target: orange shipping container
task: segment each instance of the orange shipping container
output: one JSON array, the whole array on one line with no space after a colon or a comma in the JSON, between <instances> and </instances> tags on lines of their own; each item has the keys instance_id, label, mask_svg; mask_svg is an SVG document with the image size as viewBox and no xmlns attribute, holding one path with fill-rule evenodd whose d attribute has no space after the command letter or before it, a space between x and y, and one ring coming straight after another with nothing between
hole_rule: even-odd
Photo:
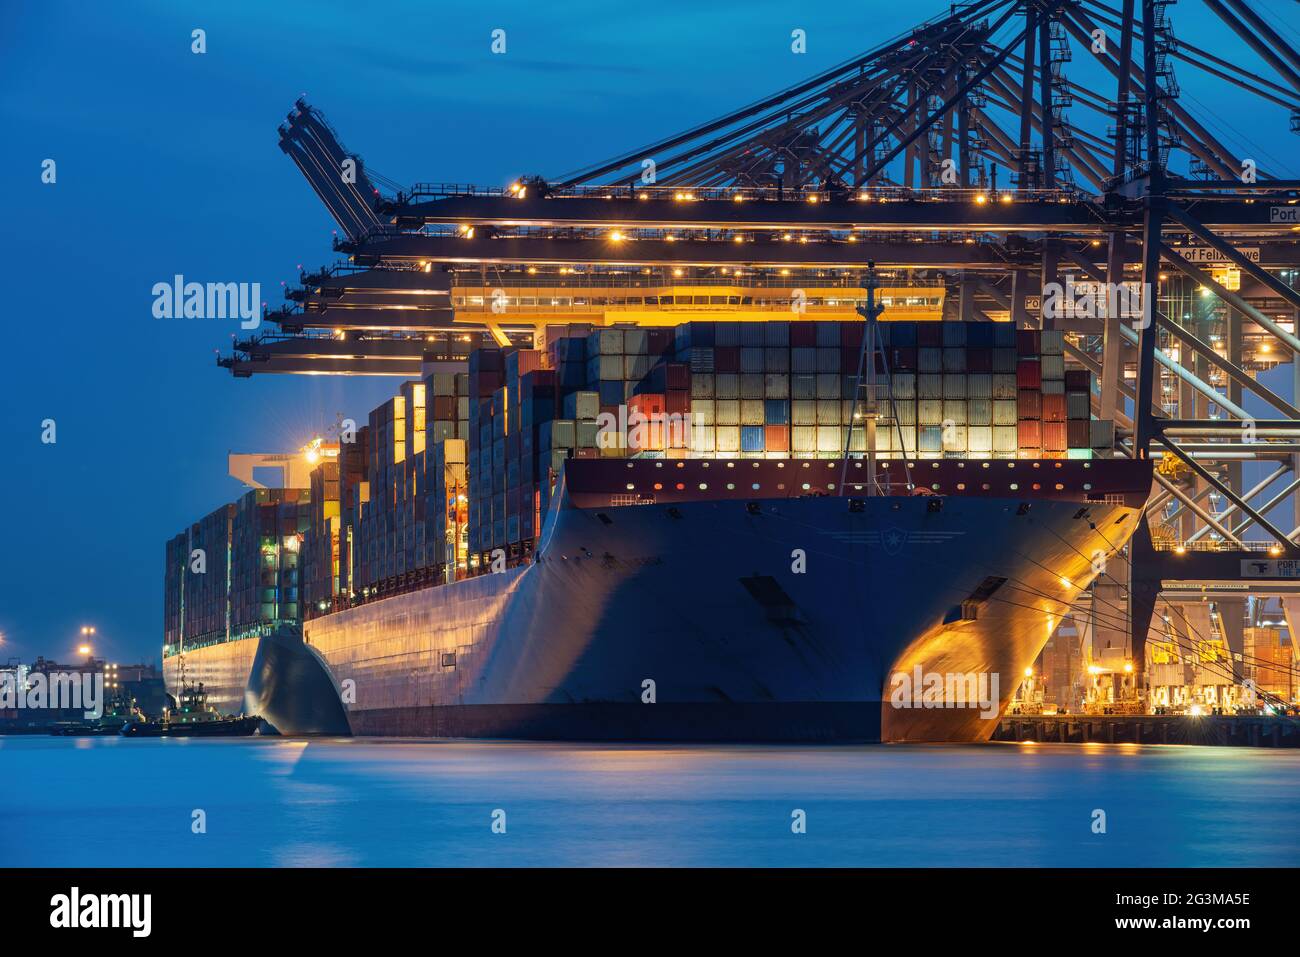
<instances>
[{"instance_id":1,"label":"orange shipping container","mask_svg":"<svg viewBox=\"0 0 1300 957\"><path fill-rule=\"evenodd\" d=\"M1039 448L1042 444L1041 423L1034 420L1021 420L1018 424L1018 446L1023 449Z\"/></svg>"},{"instance_id":2,"label":"orange shipping container","mask_svg":"<svg viewBox=\"0 0 1300 957\"><path fill-rule=\"evenodd\" d=\"M782 425L766 425L765 430L765 446L767 451L785 452L789 451L789 427Z\"/></svg>"},{"instance_id":3,"label":"orange shipping container","mask_svg":"<svg viewBox=\"0 0 1300 957\"><path fill-rule=\"evenodd\" d=\"M1043 443L1045 450L1065 452L1068 447L1067 442L1067 430L1065 421L1043 423Z\"/></svg>"}]
</instances>

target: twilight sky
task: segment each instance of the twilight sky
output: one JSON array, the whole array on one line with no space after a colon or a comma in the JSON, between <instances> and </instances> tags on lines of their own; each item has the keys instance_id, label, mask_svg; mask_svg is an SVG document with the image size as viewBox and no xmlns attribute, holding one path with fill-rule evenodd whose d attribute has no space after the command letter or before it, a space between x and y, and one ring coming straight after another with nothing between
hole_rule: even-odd
<instances>
[{"instance_id":1,"label":"twilight sky","mask_svg":"<svg viewBox=\"0 0 1300 957\"><path fill-rule=\"evenodd\" d=\"M329 264L332 221L276 142L276 126L303 92L372 168L401 183L428 180L504 184L523 172L557 175L704 121L826 68L949 8L945 1L795 5L767 0L702 4L670 1L658 4L419 3L375 4L302 2L136 3L12 2L0 38L0 162L10 294L2 313L11 338L0 359L0 500L5 508L0 556L0 657L71 656L81 624L98 627L98 652L113 660L157 660L160 646L163 541L242 490L226 473L226 452L294 450L343 411L359 419L396 389L398 380L271 377L237 381L214 364L214 350L227 348L236 320L156 320L150 287L181 272L189 280L261 282L264 300L276 305L299 267ZM1249 142L1261 165L1298 175L1294 138L1269 114L1180 71L1188 105L1222 106L1219 132L1232 145ZM1239 62L1257 62L1197 3L1172 8L1179 36ZM1300 44L1293 0L1259 0L1257 6ZM490 55L490 32L507 30L508 54ZM207 54L189 52L194 28L207 30ZM807 54L790 53L790 32L807 31ZM41 162L57 161L57 184L41 184ZM57 422L57 444L41 444L41 421ZM1068 75L1085 82L1091 71L1076 61Z\"/></svg>"}]
</instances>

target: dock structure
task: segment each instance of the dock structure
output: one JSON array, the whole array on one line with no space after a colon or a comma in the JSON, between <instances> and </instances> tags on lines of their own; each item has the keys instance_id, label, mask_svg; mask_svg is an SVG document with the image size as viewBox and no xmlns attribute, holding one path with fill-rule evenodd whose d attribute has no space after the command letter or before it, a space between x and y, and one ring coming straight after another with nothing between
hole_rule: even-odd
<instances>
[{"instance_id":1,"label":"dock structure","mask_svg":"<svg viewBox=\"0 0 1300 957\"><path fill-rule=\"evenodd\" d=\"M1268 747L1275 748L1300 748L1300 720L1279 716L1205 715L1007 715L1002 718L991 740L1003 742L1149 744Z\"/></svg>"},{"instance_id":2,"label":"dock structure","mask_svg":"<svg viewBox=\"0 0 1300 957\"><path fill-rule=\"evenodd\" d=\"M1296 700L1298 668L1290 617L1300 580L1300 179L1241 142L1225 142L1216 112L1252 110L1259 135L1300 135L1300 53L1252 0L1201 0L1246 55L1228 57L1178 36L1169 0L971 0L840 65L715 119L565 175L521 175L507 186L389 182L345 147L320 110L300 98L280 129L280 143L338 222L337 264L301 274L285 305L264 313L271 330L238 342L218 363L240 378L262 373L415 376L462 367L478 344L528 346L548 323L669 326L696 320L855 319L868 266L875 267L884 321L922 319L1002 322L1065 335L1065 364L1096 376L1085 417L1114 426L1113 455L1157 462L1156 484L1132 542L1104 556L1091 591L1057 617L1077 629L1080 667L1039 665L1025 678L1083 700L1125 702L1146 710L1284 708ZM1197 98L1182 96L1180 82L1194 76ZM1290 386L1279 387L1277 367L1290 368Z\"/></svg>"}]
</instances>

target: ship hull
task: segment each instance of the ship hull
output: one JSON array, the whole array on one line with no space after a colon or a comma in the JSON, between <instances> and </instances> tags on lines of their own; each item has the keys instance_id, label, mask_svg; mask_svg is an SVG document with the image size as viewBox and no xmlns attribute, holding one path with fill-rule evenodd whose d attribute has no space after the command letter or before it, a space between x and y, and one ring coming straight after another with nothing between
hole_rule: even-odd
<instances>
[{"instance_id":1,"label":"ship hull","mask_svg":"<svg viewBox=\"0 0 1300 957\"><path fill-rule=\"evenodd\" d=\"M370 602L306 622L305 647L328 680L278 682L280 700L293 700L295 714L324 712L342 701L347 730L360 735L592 740L761 741L985 741L1060 617L1100 568L1097 559L1125 541L1138 513L1130 504L979 497L886 496L856 500L823 496L754 501L705 501L595 508L557 501L533 564ZM227 674L257 654L217 645L187 656L191 681L201 678L207 655ZM922 696L921 687L933 675L967 681L968 695ZM321 727L299 727L281 707L281 733L321 733Z\"/></svg>"}]
</instances>

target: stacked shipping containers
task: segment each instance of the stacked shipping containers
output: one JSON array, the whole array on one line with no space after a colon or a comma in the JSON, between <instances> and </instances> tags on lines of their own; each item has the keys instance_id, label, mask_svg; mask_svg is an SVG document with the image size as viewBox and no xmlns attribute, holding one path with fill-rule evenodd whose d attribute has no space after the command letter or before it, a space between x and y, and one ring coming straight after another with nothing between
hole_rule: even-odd
<instances>
[{"instance_id":1,"label":"stacked shipping containers","mask_svg":"<svg viewBox=\"0 0 1300 957\"><path fill-rule=\"evenodd\" d=\"M230 636L237 637L253 632L260 627L301 621L299 586L299 549L311 517L310 489L253 489L237 500L232 525L230 604Z\"/></svg>"},{"instance_id":2,"label":"stacked shipping containers","mask_svg":"<svg viewBox=\"0 0 1300 957\"><path fill-rule=\"evenodd\" d=\"M185 642L201 643L227 637L229 630L229 602L232 536L236 506L229 503L210 513L190 528L169 540L166 547L164 610L164 642L169 646L176 646L183 635Z\"/></svg>"},{"instance_id":3,"label":"stacked shipping containers","mask_svg":"<svg viewBox=\"0 0 1300 957\"><path fill-rule=\"evenodd\" d=\"M574 325L545 327L536 350L482 348L470 353L468 373L431 373L373 411L353 442L341 442L339 459L315 470L310 492L257 490L230 508L230 630L236 633L259 622L299 618L296 535L304 535L304 596L313 606L392 592L392 586L453 579L471 555L483 562L498 547L514 559L525 554L537 536L563 462L571 457L830 458L866 452L858 376L865 325L859 322L691 322L672 329ZM1086 457L1111 443L1108 428L1090 419L1090 373L1065 368L1061 333L1016 330L1004 323L890 322L877 325L881 349L876 370L892 399L881 404L876 446L881 457ZM167 543L166 636L190 635L225 624L213 610L182 607L179 574L193 539L220 541L220 530L195 528ZM661 427L638 432L636 415L657 418ZM661 428L688 415L690 429Z\"/></svg>"},{"instance_id":4,"label":"stacked shipping containers","mask_svg":"<svg viewBox=\"0 0 1300 957\"><path fill-rule=\"evenodd\" d=\"M329 609L339 591L340 556L340 542L342 522L340 470L341 462L328 459L319 464L311 473L310 498L310 521L304 537L300 555L304 618Z\"/></svg>"}]
</instances>

